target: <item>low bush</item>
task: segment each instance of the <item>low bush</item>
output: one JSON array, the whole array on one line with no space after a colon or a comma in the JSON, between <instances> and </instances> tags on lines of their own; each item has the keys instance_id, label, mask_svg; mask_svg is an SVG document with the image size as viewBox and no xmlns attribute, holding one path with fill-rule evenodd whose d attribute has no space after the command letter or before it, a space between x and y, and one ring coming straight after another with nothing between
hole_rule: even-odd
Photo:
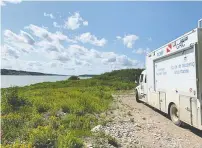
<instances>
[{"instance_id":1,"label":"low bush","mask_svg":"<svg viewBox=\"0 0 202 148\"><path fill-rule=\"evenodd\" d=\"M79 80L81 79L77 76L71 76L71 78L70 76L68 80Z\"/></svg>"},{"instance_id":2,"label":"low bush","mask_svg":"<svg viewBox=\"0 0 202 148\"><path fill-rule=\"evenodd\" d=\"M66 104L62 104L61 107L63 112L65 113L69 113L70 111L70 107L69 106L71 105Z\"/></svg>"},{"instance_id":3,"label":"low bush","mask_svg":"<svg viewBox=\"0 0 202 148\"><path fill-rule=\"evenodd\" d=\"M32 128L37 128L39 126L47 126L49 124L46 119L42 117L43 116L39 114L35 114L31 120L30 119L29 126Z\"/></svg>"},{"instance_id":4,"label":"low bush","mask_svg":"<svg viewBox=\"0 0 202 148\"><path fill-rule=\"evenodd\" d=\"M26 127L26 119L22 119L24 118L19 114L15 113L11 113L6 115L5 115L1 117L1 124L2 130L1 128L2 139L2 143L9 143L15 141L15 140L21 138L19 139L23 139L25 137L26 131L27 130Z\"/></svg>"},{"instance_id":5,"label":"low bush","mask_svg":"<svg viewBox=\"0 0 202 148\"><path fill-rule=\"evenodd\" d=\"M83 141L80 139L76 137L72 134L71 133L67 133L67 134L59 136L58 139L58 148L82 148L83 146Z\"/></svg>"},{"instance_id":6,"label":"low bush","mask_svg":"<svg viewBox=\"0 0 202 148\"><path fill-rule=\"evenodd\" d=\"M36 106L38 112L41 113L47 112L50 108L51 110L51 107L48 103L38 102Z\"/></svg>"},{"instance_id":7,"label":"low bush","mask_svg":"<svg viewBox=\"0 0 202 148\"><path fill-rule=\"evenodd\" d=\"M75 130L81 129L79 130L89 130L94 126L96 125L98 120L92 115L88 115L80 116L74 114L70 114L68 115L62 120L62 124L67 128Z\"/></svg>"},{"instance_id":8,"label":"low bush","mask_svg":"<svg viewBox=\"0 0 202 148\"><path fill-rule=\"evenodd\" d=\"M29 132L28 141L32 143L33 146L38 148L51 147L56 147L57 141L57 134L55 130L54 130L49 126L38 126L38 127L33 129Z\"/></svg>"},{"instance_id":9,"label":"low bush","mask_svg":"<svg viewBox=\"0 0 202 148\"><path fill-rule=\"evenodd\" d=\"M7 89L6 90L4 94L4 96L5 96L3 101L4 105L4 106L8 107L3 109L8 111L10 110L13 111L16 111L20 109L21 107L26 106L31 106L31 102L27 99L19 96L18 93L19 93L18 88L19 87L11 87Z\"/></svg>"}]
</instances>

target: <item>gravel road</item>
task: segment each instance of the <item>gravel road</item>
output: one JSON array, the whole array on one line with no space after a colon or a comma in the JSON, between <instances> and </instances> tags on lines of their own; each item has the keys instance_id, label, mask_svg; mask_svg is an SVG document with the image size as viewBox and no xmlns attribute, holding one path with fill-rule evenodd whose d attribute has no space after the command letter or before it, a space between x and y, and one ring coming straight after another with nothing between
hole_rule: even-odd
<instances>
[{"instance_id":1,"label":"gravel road","mask_svg":"<svg viewBox=\"0 0 202 148\"><path fill-rule=\"evenodd\" d=\"M151 148L202 148L202 131L198 130L187 125L183 125L183 127L178 127L173 124L167 117L167 116L163 114L149 106L143 103L137 103L135 100L135 94L131 93L126 95L114 95L114 101L112 106L110 110L105 113L107 118L111 122L107 122L107 124L98 126L91 130L94 132L100 131L105 133L116 139L119 145L120 146L114 146L106 142L102 145L97 144L96 147L120 147L127 148L129 147L134 148L138 147ZM92 143L86 147L94 147Z\"/></svg>"}]
</instances>

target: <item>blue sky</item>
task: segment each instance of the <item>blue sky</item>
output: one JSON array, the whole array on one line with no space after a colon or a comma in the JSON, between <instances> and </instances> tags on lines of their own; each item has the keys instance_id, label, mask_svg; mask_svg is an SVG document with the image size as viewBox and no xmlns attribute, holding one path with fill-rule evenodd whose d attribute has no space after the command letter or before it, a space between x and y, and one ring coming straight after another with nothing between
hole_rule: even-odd
<instances>
[{"instance_id":1,"label":"blue sky","mask_svg":"<svg viewBox=\"0 0 202 148\"><path fill-rule=\"evenodd\" d=\"M7 0L1 7L2 11L1 30L1 50L2 68L22 70L37 71L49 73L72 74L84 74L88 73L97 74L117 69L144 67L145 54L157 48L193 29L197 27L197 22L202 16L202 2L112 2L21 2L20 0L15 4Z\"/></svg>"}]
</instances>

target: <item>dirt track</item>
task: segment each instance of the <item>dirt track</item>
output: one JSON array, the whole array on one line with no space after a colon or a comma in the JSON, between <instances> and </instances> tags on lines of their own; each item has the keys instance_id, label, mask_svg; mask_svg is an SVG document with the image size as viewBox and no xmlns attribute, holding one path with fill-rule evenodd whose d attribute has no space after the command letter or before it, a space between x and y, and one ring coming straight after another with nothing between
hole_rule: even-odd
<instances>
[{"instance_id":1,"label":"dirt track","mask_svg":"<svg viewBox=\"0 0 202 148\"><path fill-rule=\"evenodd\" d=\"M149 106L142 103L137 103L135 100L135 94L129 94L125 95L114 95L114 102L111 110L107 112L107 118L112 121L106 125L99 129L117 139L120 144L120 147L132 147L158 148L162 147L163 148L202 148L202 131L200 131L187 125L180 127L175 126L165 115L153 109Z\"/></svg>"}]
</instances>

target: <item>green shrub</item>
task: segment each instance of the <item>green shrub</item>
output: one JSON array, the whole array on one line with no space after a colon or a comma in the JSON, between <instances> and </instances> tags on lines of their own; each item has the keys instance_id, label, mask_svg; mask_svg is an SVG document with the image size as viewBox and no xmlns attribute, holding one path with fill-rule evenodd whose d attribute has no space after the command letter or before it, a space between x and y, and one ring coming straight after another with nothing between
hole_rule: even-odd
<instances>
[{"instance_id":1,"label":"green shrub","mask_svg":"<svg viewBox=\"0 0 202 148\"><path fill-rule=\"evenodd\" d=\"M81 79L77 76L72 76L67 80L79 80Z\"/></svg>"},{"instance_id":2,"label":"green shrub","mask_svg":"<svg viewBox=\"0 0 202 148\"><path fill-rule=\"evenodd\" d=\"M82 140L76 137L70 133L67 133L67 134L59 136L58 141L58 148L81 148L83 147L83 143Z\"/></svg>"},{"instance_id":3,"label":"green shrub","mask_svg":"<svg viewBox=\"0 0 202 148\"><path fill-rule=\"evenodd\" d=\"M80 130L89 130L96 125L97 121L97 119L92 115L78 116L74 114L68 114L62 121L62 123L66 128Z\"/></svg>"},{"instance_id":4,"label":"green shrub","mask_svg":"<svg viewBox=\"0 0 202 148\"><path fill-rule=\"evenodd\" d=\"M56 147L57 141L57 135L56 131L51 128L50 126L46 126L42 127L43 126L39 126L35 129L32 129L29 134L28 139L29 137L29 143L30 141L33 145L34 146L38 148L51 147Z\"/></svg>"},{"instance_id":5,"label":"green shrub","mask_svg":"<svg viewBox=\"0 0 202 148\"><path fill-rule=\"evenodd\" d=\"M61 107L63 112L65 113L69 113L70 111L70 107L69 106L71 105L66 104L62 104L62 106Z\"/></svg>"},{"instance_id":6,"label":"green shrub","mask_svg":"<svg viewBox=\"0 0 202 148\"><path fill-rule=\"evenodd\" d=\"M50 119L50 124L51 128L57 130L58 129L60 125L60 121L59 117L51 116Z\"/></svg>"},{"instance_id":7,"label":"green shrub","mask_svg":"<svg viewBox=\"0 0 202 148\"><path fill-rule=\"evenodd\" d=\"M50 104L46 103L41 103L43 102L39 103L41 102L37 103L36 107L38 112L41 113L47 112L51 107Z\"/></svg>"},{"instance_id":8,"label":"green shrub","mask_svg":"<svg viewBox=\"0 0 202 148\"><path fill-rule=\"evenodd\" d=\"M3 148L32 148L33 147L31 143L23 142L22 142L18 140L17 139L14 143L2 145Z\"/></svg>"},{"instance_id":9,"label":"green shrub","mask_svg":"<svg viewBox=\"0 0 202 148\"><path fill-rule=\"evenodd\" d=\"M1 124L3 137L2 135L2 141L3 143L7 143L7 141L13 141L18 138L23 138L26 133L26 123L25 125L26 120L20 115L15 113L12 113L5 115L1 117Z\"/></svg>"},{"instance_id":10,"label":"green shrub","mask_svg":"<svg viewBox=\"0 0 202 148\"><path fill-rule=\"evenodd\" d=\"M4 105L9 105L7 106L11 108L10 109L14 111L19 110L20 107L28 105L32 105L31 104L27 99L23 98L18 95L18 87L11 87L7 89L5 93L5 102L6 104Z\"/></svg>"},{"instance_id":11,"label":"green shrub","mask_svg":"<svg viewBox=\"0 0 202 148\"><path fill-rule=\"evenodd\" d=\"M39 126L47 126L48 124L47 120L43 118L40 114L35 114L31 120L29 126L35 128L37 128Z\"/></svg>"}]
</instances>

